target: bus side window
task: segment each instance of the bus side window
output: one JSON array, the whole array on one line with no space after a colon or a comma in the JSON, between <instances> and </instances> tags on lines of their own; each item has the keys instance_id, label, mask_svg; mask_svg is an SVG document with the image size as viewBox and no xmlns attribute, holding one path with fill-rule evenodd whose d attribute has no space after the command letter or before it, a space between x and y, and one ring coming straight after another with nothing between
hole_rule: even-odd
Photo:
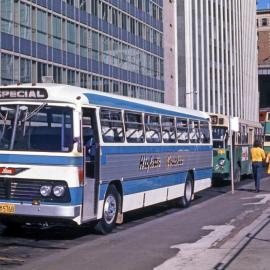
<instances>
[{"instance_id":1,"label":"bus side window","mask_svg":"<svg viewBox=\"0 0 270 270\"><path fill-rule=\"evenodd\" d=\"M201 142L204 143L210 143L210 138L209 123L205 121L201 121L200 124L200 128Z\"/></svg>"},{"instance_id":2,"label":"bus side window","mask_svg":"<svg viewBox=\"0 0 270 270\"><path fill-rule=\"evenodd\" d=\"M124 142L124 132L122 119L122 115L120 110L108 109L101 109L100 117L101 121L101 128L103 140L105 142Z\"/></svg>"},{"instance_id":3,"label":"bus side window","mask_svg":"<svg viewBox=\"0 0 270 270\"><path fill-rule=\"evenodd\" d=\"M140 113L129 112L125 112L124 116L125 120L125 129L126 139L128 143L143 143L144 141L144 134L142 118L142 114Z\"/></svg>"},{"instance_id":4,"label":"bus side window","mask_svg":"<svg viewBox=\"0 0 270 270\"><path fill-rule=\"evenodd\" d=\"M178 118L176 119L176 123L177 139L178 143L188 143L189 141L189 134L188 123L188 119L182 119Z\"/></svg>"},{"instance_id":5,"label":"bus side window","mask_svg":"<svg viewBox=\"0 0 270 270\"><path fill-rule=\"evenodd\" d=\"M190 128L189 127L190 133L190 142L193 143L200 143L200 135L199 126L199 122L195 120L192 120L189 122Z\"/></svg>"},{"instance_id":6,"label":"bus side window","mask_svg":"<svg viewBox=\"0 0 270 270\"><path fill-rule=\"evenodd\" d=\"M167 117L163 116L161 121L162 123L162 135L164 143L175 143L176 138L175 133L175 122L173 117Z\"/></svg>"},{"instance_id":7,"label":"bus side window","mask_svg":"<svg viewBox=\"0 0 270 270\"><path fill-rule=\"evenodd\" d=\"M145 114L145 123L146 137L146 141L149 143L160 143L161 141L161 129L160 124L159 117L160 116L156 115Z\"/></svg>"}]
</instances>

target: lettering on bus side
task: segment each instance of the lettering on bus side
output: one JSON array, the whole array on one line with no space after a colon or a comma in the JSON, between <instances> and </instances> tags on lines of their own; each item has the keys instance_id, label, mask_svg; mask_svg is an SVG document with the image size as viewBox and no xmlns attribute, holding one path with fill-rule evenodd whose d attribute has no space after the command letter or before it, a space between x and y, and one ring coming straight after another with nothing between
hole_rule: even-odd
<instances>
[{"instance_id":1,"label":"lettering on bus side","mask_svg":"<svg viewBox=\"0 0 270 270\"><path fill-rule=\"evenodd\" d=\"M183 159L179 156L168 156L167 159L167 167L171 168L183 166L184 164L184 163Z\"/></svg>"},{"instance_id":2,"label":"lettering on bus side","mask_svg":"<svg viewBox=\"0 0 270 270\"><path fill-rule=\"evenodd\" d=\"M48 94L46 90L42 88L29 89L25 89L19 88L18 89L14 88L6 89L0 88L0 99L44 99L48 98Z\"/></svg>"},{"instance_id":3,"label":"lettering on bus side","mask_svg":"<svg viewBox=\"0 0 270 270\"><path fill-rule=\"evenodd\" d=\"M141 156L139 164L139 170L147 170L147 173L150 169L154 169L162 167L161 166L161 161L160 157L154 157L150 156L150 157L145 156Z\"/></svg>"}]
</instances>

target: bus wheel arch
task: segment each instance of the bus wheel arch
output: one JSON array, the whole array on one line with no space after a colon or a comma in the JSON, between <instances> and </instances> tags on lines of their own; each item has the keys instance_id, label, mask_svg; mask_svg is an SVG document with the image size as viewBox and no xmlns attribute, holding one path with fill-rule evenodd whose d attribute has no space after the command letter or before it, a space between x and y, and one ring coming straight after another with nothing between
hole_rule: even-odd
<instances>
[{"instance_id":1,"label":"bus wheel arch","mask_svg":"<svg viewBox=\"0 0 270 270\"><path fill-rule=\"evenodd\" d=\"M123 194L122 190L122 186L120 181L112 181L109 185L107 189L103 205L102 212L102 217L97 223L95 227L95 230L99 233L104 234L104 235L109 233L114 229L116 225L118 219L119 219L119 215L122 216L122 194Z\"/></svg>"},{"instance_id":2,"label":"bus wheel arch","mask_svg":"<svg viewBox=\"0 0 270 270\"><path fill-rule=\"evenodd\" d=\"M184 189L184 194L180 199L180 206L184 208L187 208L190 204L194 197L194 174L193 170L189 170L186 177Z\"/></svg>"}]
</instances>

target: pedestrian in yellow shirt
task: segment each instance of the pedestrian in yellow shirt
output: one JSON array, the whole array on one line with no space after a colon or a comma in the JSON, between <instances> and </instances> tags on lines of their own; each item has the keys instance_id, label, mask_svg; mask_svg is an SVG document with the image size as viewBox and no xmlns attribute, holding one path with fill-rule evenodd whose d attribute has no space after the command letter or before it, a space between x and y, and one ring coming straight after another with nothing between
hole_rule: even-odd
<instances>
[{"instance_id":1,"label":"pedestrian in yellow shirt","mask_svg":"<svg viewBox=\"0 0 270 270\"><path fill-rule=\"evenodd\" d=\"M256 140L254 143L253 147L251 149L251 154L252 164L253 174L255 182L255 186L256 192L259 192L260 190L260 181L262 168L263 162L265 159L266 158L264 150L261 147L260 142Z\"/></svg>"}]
</instances>

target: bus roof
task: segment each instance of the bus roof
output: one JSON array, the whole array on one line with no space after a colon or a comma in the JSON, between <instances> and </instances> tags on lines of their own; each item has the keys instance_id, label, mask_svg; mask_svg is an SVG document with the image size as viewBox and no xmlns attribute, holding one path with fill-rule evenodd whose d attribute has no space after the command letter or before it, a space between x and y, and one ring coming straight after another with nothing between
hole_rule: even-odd
<instances>
[{"instance_id":1,"label":"bus roof","mask_svg":"<svg viewBox=\"0 0 270 270\"><path fill-rule=\"evenodd\" d=\"M150 101L128 97L82 88L63 84L46 83L34 84L36 85L28 84L1 86L0 89L0 101L5 100L17 100L21 99L34 101L36 99L44 101L63 102L85 105L92 105L123 109L153 113L159 113L174 116L193 116L196 118L207 119L210 117L207 113L182 107L178 107ZM38 98L35 98L35 94L29 97L30 90L46 90L47 94L42 99L42 92ZM21 89L21 96L17 96L12 91L17 92Z\"/></svg>"}]
</instances>

